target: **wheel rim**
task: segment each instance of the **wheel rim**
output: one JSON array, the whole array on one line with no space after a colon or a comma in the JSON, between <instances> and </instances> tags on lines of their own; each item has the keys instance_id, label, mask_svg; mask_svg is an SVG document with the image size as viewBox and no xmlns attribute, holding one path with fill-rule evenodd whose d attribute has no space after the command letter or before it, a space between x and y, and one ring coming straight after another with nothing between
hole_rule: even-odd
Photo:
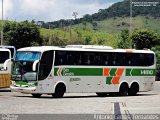
<instances>
[{"instance_id":1,"label":"wheel rim","mask_svg":"<svg viewBox=\"0 0 160 120\"><path fill-rule=\"evenodd\" d=\"M127 85L122 85L120 88L120 94L124 96L128 95L128 89Z\"/></svg>"}]
</instances>

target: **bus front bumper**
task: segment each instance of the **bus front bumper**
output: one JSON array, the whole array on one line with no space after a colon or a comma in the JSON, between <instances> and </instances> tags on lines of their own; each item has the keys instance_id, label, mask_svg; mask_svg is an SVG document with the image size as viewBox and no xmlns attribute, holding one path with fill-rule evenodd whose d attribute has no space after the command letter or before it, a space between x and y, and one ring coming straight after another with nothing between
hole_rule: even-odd
<instances>
[{"instance_id":1,"label":"bus front bumper","mask_svg":"<svg viewBox=\"0 0 160 120\"><path fill-rule=\"evenodd\" d=\"M10 88L12 92L19 92L29 94L35 93L36 87L24 87L11 85Z\"/></svg>"}]
</instances>

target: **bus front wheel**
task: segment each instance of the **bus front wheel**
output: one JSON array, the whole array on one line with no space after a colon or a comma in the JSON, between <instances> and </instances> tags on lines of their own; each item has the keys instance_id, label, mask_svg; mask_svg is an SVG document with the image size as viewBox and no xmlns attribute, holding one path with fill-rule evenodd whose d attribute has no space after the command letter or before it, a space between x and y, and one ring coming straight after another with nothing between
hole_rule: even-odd
<instances>
[{"instance_id":1,"label":"bus front wheel","mask_svg":"<svg viewBox=\"0 0 160 120\"><path fill-rule=\"evenodd\" d=\"M64 84L59 84L56 86L55 93L51 95L54 97L57 98L62 98L66 90L66 88Z\"/></svg>"}]
</instances>

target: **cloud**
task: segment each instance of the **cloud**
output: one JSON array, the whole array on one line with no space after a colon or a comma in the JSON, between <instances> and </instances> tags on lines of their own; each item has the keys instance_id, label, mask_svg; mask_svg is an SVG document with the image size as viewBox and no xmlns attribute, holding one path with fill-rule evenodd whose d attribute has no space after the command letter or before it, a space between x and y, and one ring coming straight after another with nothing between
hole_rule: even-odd
<instances>
[{"instance_id":1,"label":"cloud","mask_svg":"<svg viewBox=\"0 0 160 120\"><path fill-rule=\"evenodd\" d=\"M48 13L47 12L49 7L50 8L51 6L55 7L56 4L52 1L54 0L23 0L22 3L21 8L19 9L23 10L23 12L27 15L38 15L44 12Z\"/></svg>"},{"instance_id":2,"label":"cloud","mask_svg":"<svg viewBox=\"0 0 160 120\"><path fill-rule=\"evenodd\" d=\"M3 15L4 19L8 18L6 17L9 16L9 14L13 9L13 5L12 0L3 0ZM0 1L0 19L2 19L2 1Z\"/></svg>"},{"instance_id":3,"label":"cloud","mask_svg":"<svg viewBox=\"0 0 160 120\"><path fill-rule=\"evenodd\" d=\"M5 1L4 5L5 9L5 18L7 17L12 20L21 20L19 21L27 20L31 20L36 19L34 20L52 21L62 19L71 19L73 18L72 13L74 12L78 12L78 16L76 17L81 17L86 14L92 14L96 12L100 9L103 9L108 7L116 1L123 1L121 0L3 0Z\"/></svg>"}]
</instances>

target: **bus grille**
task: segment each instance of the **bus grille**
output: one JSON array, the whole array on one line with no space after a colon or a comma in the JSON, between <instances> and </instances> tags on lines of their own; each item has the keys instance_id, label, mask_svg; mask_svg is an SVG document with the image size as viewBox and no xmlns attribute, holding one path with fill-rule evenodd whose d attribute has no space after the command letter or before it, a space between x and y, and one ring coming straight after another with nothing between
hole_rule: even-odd
<instances>
[{"instance_id":1,"label":"bus grille","mask_svg":"<svg viewBox=\"0 0 160 120\"><path fill-rule=\"evenodd\" d=\"M10 87L11 74L0 74L0 88L6 88Z\"/></svg>"}]
</instances>

